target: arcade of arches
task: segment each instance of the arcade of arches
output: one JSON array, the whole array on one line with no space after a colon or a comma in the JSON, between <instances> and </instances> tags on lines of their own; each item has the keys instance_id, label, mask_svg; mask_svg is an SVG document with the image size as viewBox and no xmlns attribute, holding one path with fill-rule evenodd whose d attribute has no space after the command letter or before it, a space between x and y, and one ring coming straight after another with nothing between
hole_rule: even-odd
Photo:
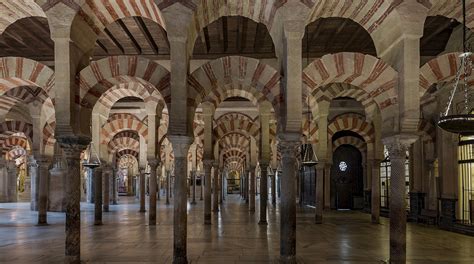
<instances>
[{"instance_id":1,"label":"arcade of arches","mask_svg":"<svg viewBox=\"0 0 474 264\"><path fill-rule=\"evenodd\" d=\"M227 254L238 262L323 263L344 261L406 263L442 261L445 252L453 263L474 263L474 196L474 138L449 134L435 126L440 112L445 108L460 62L458 56L462 50L462 23L461 1L447 0L353 1L323 0L0 0L0 262L79 263L83 260L105 262L124 261L228 263ZM302 144L311 144L318 162L314 167L302 166ZM474 45L474 0L468 0L468 40ZM464 98L456 96L454 111L461 111ZM253 256L251 244L257 236L259 253Z\"/></svg>"}]
</instances>

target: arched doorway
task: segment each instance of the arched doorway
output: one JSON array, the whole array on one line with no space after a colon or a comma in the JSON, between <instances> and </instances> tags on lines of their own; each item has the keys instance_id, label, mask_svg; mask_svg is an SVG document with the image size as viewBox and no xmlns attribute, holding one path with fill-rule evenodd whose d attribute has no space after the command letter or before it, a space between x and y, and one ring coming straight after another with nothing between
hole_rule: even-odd
<instances>
[{"instance_id":1,"label":"arched doorway","mask_svg":"<svg viewBox=\"0 0 474 264\"><path fill-rule=\"evenodd\" d=\"M335 150L333 156L333 165L331 171L331 207L335 209L359 209L363 208L363 179L362 156L359 150L352 146L348 145L342 145Z\"/></svg>"}]
</instances>

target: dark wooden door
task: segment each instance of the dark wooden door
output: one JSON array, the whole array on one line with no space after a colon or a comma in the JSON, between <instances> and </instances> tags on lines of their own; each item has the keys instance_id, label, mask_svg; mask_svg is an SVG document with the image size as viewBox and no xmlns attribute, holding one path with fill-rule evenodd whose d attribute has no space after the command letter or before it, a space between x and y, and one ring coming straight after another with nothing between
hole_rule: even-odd
<instances>
[{"instance_id":1,"label":"dark wooden door","mask_svg":"<svg viewBox=\"0 0 474 264\"><path fill-rule=\"evenodd\" d=\"M349 145L342 145L335 150L333 156L333 165L331 171L331 197L333 202L333 206L337 209L353 209L354 201L354 196L363 196L363 175L361 163L362 159L361 153L355 148Z\"/></svg>"}]
</instances>

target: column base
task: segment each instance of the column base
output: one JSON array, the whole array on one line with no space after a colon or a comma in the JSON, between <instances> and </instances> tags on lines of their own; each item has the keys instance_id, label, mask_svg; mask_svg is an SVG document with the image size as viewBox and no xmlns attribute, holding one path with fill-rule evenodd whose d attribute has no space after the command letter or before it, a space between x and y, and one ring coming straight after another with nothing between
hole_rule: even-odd
<instances>
[{"instance_id":1,"label":"column base","mask_svg":"<svg viewBox=\"0 0 474 264\"><path fill-rule=\"evenodd\" d=\"M140 208L139 213L145 213L146 211L146 209L141 209Z\"/></svg>"},{"instance_id":2,"label":"column base","mask_svg":"<svg viewBox=\"0 0 474 264\"><path fill-rule=\"evenodd\" d=\"M186 257L174 257L173 260L173 264L187 264L188 262Z\"/></svg>"},{"instance_id":3,"label":"column base","mask_svg":"<svg viewBox=\"0 0 474 264\"><path fill-rule=\"evenodd\" d=\"M441 204L440 213L439 224L440 228L448 229L452 228L456 221L456 205L457 199L444 198L440 198Z\"/></svg>"},{"instance_id":4,"label":"column base","mask_svg":"<svg viewBox=\"0 0 474 264\"><path fill-rule=\"evenodd\" d=\"M65 256L65 260L64 263L69 264L79 264L81 263L80 256Z\"/></svg>"},{"instance_id":5,"label":"column base","mask_svg":"<svg viewBox=\"0 0 474 264\"><path fill-rule=\"evenodd\" d=\"M363 211L367 213L370 213L371 211L371 190L365 190L364 193L364 206Z\"/></svg>"},{"instance_id":6,"label":"column base","mask_svg":"<svg viewBox=\"0 0 474 264\"><path fill-rule=\"evenodd\" d=\"M212 221L209 219L208 221L207 218L204 222L204 225L212 225Z\"/></svg>"},{"instance_id":7,"label":"column base","mask_svg":"<svg viewBox=\"0 0 474 264\"><path fill-rule=\"evenodd\" d=\"M371 219L371 223L374 224L380 224L380 220L379 217L376 217L372 216Z\"/></svg>"},{"instance_id":8,"label":"column base","mask_svg":"<svg viewBox=\"0 0 474 264\"><path fill-rule=\"evenodd\" d=\"M191 204L192 205L196 205L198 203L196 201L192 201Z\"/></svg>"},{"instance_id":9,"label":"column base","mask_svg":"<svg viewBox=\"0 0 474 264\"><path fill-rule=\"evenodd\" d=\"M94 222L95 227L96 226L100 226L103 225L102 221L98 222Z\"/></svg>"},{"instance_id":10,"label":"column base","mask_svg":"<svg viewBox=\"0 0 474 264\"><path fill-rule=\"evenodd\" d=\"M279 263L284 264L295 264L297 263L296 258L296 256L280 256L280 258Z\"/></svg>"},{"instance_id":11,"label":"column base","mask_svg":"<svg viewBox=\"0 0 474 264\"><path fill-rule=\"evenodd\" d=\"M268 225L268 222L265 220L260 220L258 223L258 225L264 225L264 226Z\"/></svg>"},{"instance_id":12,"label":"column base","mask_svg":"<svg viewBox=\"0 0 474 264\"><path fill-rule=\"evenodd\" d=\"M46 223L38 223L34 226L49 226L49 224L45 222Z\"/></svg>"}]
</instances>

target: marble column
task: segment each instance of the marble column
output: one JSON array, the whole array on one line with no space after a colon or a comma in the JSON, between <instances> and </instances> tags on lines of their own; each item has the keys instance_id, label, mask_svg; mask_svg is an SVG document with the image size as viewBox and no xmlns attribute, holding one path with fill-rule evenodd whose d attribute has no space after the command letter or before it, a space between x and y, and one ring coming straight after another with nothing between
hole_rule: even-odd
<instances>
[{"instance_id":1,"label":"marble column","mask_svg":"<svg viewBox=\"0 0 474 264\"><path fill-rule=\"evenodd\" d=\"M200 199L202 202L203 198L204 187L203 182L204 180L202 175L201 173L200 184Z\"/></svg>"},{"instance_id":2,"label":"marble column","mask_svg":"<svg viewBox=\"0 0 474 264\"><path fill-rule=\"evenodd\" d=\"M65 192L66 187L65 184L65 180L67 171L65 163L63 159L62 152L59 146L56 143L54 152L55 151L52 164L52 167L49 171L50 177L49 192L48 196L49 196L48 210L55 212L65 212L66 207Z\"/></svg>"},{"instance_id":3,"label":"marble column","mask_svg":"<svg viewBox=\"0 0 474 264\"><path fill-rule=\"evenodd\" d=\"M406 263L406 203L405 198L406 194L405 177L405 168L406 152L411 143L413 143L415 139L411 137L402 135L383 139L383 141L387 148L390 156L391 167L390 198L390 259L390 263Z\"/></svg>"},{"instance_id":4,"label":"marble column","mask_svg":"<svg viewBox=\"0 0 474 264\"><path fill-rule=\"evenodd\" d=\"M221 167L219 170L218 176L218 180L217 187L218 187L217 192L217 196L218 204L222 204L222 188L223 170Z\"/></svg>"},{"instance_id":5,"label":"marble column","mask_svg":"<svg viewBox=\"0 0 474 264\"><path fill-rule=\"evenodd\" d=\"M103 172L103 212L109 212L110 198L110 178L112 170L111 169L108 165L104 167Z\"/></svg>"},{"instance_id":6,"label":"marble column","mask_svg":"<svg viewBox=\"0 0 474 264\"><path fill-rule=\"evenodd\" d=\"M38 197L38 166L33 156L32 155L28 157L28 172L30 180L30 184L29 189L31 193L31 198L30 209L34 211L38 210L38 203L37 205ZM27 191L25 187L25 192Z\"/></svg>"},{"instance_id":7,"label":"marble column","mask_svg":"<svg viewBox=\"0 0 474 264\"><path fill-rule=\"evenodd\" d=\"M145 205L146 187L146 178L145 167L140 167L139 172L140 170L139 181L139 195L140 207L139 212L143 213L146 212Z\"/></svg>"},{"instance_id":8,"label":"marble column","mask_svg":"<svg viewBox=\"0 0 474 264\"><path fill-rule=\"evenodd\" d=\"M113 205L117 205L118 203L118 183L117 170L113 169L112 172L112 203Z\"/></svg>"},{"instance_id":9,"label":"marble column","mask_svg":"<svg viewBox=\"0 0 474 264\"><path fill-rule=\"evenodd\" d=\"M47 220L48 198L48 186L49 170L49 166L50 162L48 158L44 156L38 156L36 160L38 167L38 171L39 186L38 191L39 189L38 195L39 199L38 200L38 225L47 225Z\"/></svg>"},{"instance_id":10,"label":"marble column","mask_svg":"<svg viewBox=\"0 0 474 264\"><path fill-rule=\"evenodd\" d=\"M256 196L256 179L255 168L253 165L250 169L249 186L249 210L251 213L255 212Z\"/></svg>"},{"instance_id":11,"label":"marble column","mask_svg":"<svg viewBox=\"0 0 474 264\"><path fill-rule=\"evenodd\" d=\"M191 171L191 177L193 186L192 191L192 200L191 204L195 205L196 203L196 171L192 170L194 171Z\"/></svg>"},{"instance_id":12,"label":"marble column","mask_svg":"<svg viewBox=\"0 0 474 264\"><path fill-rule=\"evenodd\" d=\"M246 204L249 205L250 195L250 171L248 168L245 172L245 194Z\"/></svg>"},{"instance_id":13,"label":"marble column","mask_svg":"<svg viewBox=\"0 0 474 264\"><path fill-rule=\"evenodd\" d=\"M154 226L156 225L157 211L157 169L159 165L159 161L156 159L150 159L149 158L148 163L150 167L150 178L149 199L149 224L150 226Z\"/></svg>"},{"instance_id":14,"label":"marble column","mask_svg":"<svg viewBox=\"0 0 474 264\"><path fill-rule=\"evenodd\" d=\"M272 205L276 205L276 174L274 171L274 173L270 175L271 179L271 189L272 195L271 202L272 200Z\"/></svg>"},{"instance_id":15,"label":"marble column","mask_svg":"<svg viewBox=\"0 0 474 264\"><path fill-rule=\"evenodd\" d=\"M7 167L8 187L8 201L11 202L17 202L17 167L14 161L10 161L7 163ZM38 200L39 198L39 175L37 176L38 180ZM38 202L38 206L39 208L39 204Z\"/></svg>"},{"instance_id":16,"label":"marble column","mask_svg":"<svg viewBox=\"0 0 474 264\"><path fill-rule=\"evenodd\" d=\"M377 159L372 159L374 160L368 160L368 167L370 167L372 171L371 184L372 184L371 189L371 222L375 224L379 224L380 222L380 164L381 160Z\"/></svg>"},{"instance_id":17,"label":"marble column","mask_svg":"<svg viewBox=\"0 0 474 264\"><path fill-rule=\"evenodd\" d=\"M211 209L211 173L213 160L204 160L203 162L205 175L204 182L204 192L205 190L204 199L204 224L206 225L210 225L212 216ZM202 180L200 184L203 184Z\"/></svg>"},{"instance_id":18,"label":"marble column","mask_svg":"<svg viewBox=\"0 0 474 264\"><path fill-rule=\"evenodd\" d=\"M87 195L87 202L90 203L94 203L95 201L95 186L93 178L94 178L93 173L93 169L89 168L85 168L87 175L87 182L86 186L87 190L86 189Z\"/></svg>"},{"instance_id":19,"label":"marble column","mask_svg":"<svg viewBox=\"0 0 474 264\"><path fill-rule=\"evenodd\" d=\"M157 201L161 200L161 192L160 194L162 186L161 185L161 179L162 169L161 164L158 164L157 171L156 170L157 182Z\"/></svg>"},{"instance_id":20,"label":"marble column","mask_svg":"<svg viewBox=\"0 0 474 264\"><path fill-rule=\"evenodd\" d=\"M281 184L286 187L281 189L280 214L280 263L296 263L296 205L295 194L296 186L295 188L296 158L296 151L300 144L299 140L300 136L299 134L289 134L281 137L280 140L279 145L282 158L282 167Z\"/></svg>"},{"instance_id":21,"label":"marble column","mask_svg":"<svg viewBox=\"0 0 474 264\"><path fill-rule=\"evenodd\" d=\"M324 181L325 165L324 163L320 163L316 165L316 186L315 188L316 192L315 213L315 223L317 224L321 224L322 222L323 217L324 199Z\"/></svg>"},{"instance_id":22,"label":"marble column","mask_svg":"<svg viewBox=\"0 0 474 264\"><path fill-rule=\"evenodd\" d=\"M166 170L166 191L165 189L166 193L166 204L169 205L170 203L170 181L171 183L170 178L170 171L168 170Z\"/></svg>"},{"instance_id":23,"label":"marble column","mask_svg":"<svg viewBox=\"0 0 474 264\"><path fill-rule=\"evenodd\" d=\"M219 173L218 168L218 163L216 162L214 162L213 166L214 170L213 184L213 212L217 213L219 210L218 201L219 197L218 188L218 181L219 183L218 176Z\"/></svg>"},{"instance_id":24,"label":"marble column","mask_svg":"<svg viewBox=\"0 0 474 264\"><path fill-rule=\"evenodd\" d=\"M268 163L260 162L261 173L260 182L260 216L259 225L266 225L268 224L267 219L267 213L268 191L268 177L267 173L268 169Z\"/></svg>"},{"instance_id":25,"label":"marble column","mask_svg":"<svg viewBox=\"0 0 474 264\"><path fill-rule=\"evenodd\" d=\"M187 199L186 195L187 189L187 157L188 151L193 141L193 137L171 135L169 138L172 143L175 157L175 184L174 189L175 193L174 204L174 217L173 221L174 239L174 244L173 263L178 264L187 263Z\"/></svg>"},{"instance_id":26,"label":"marble column","mask_svg":"<svg viewBox=\"0 0 474 264\"><path fill-rule=\"evenodd\" d=\"M94 221L94 225L102 225L102 174L103 170L102 167L98 167L93 169L92 168L93 174L95 189L94 188L95 193L95 202L94 200L95 205L94 216L95 214Z\"/></svg>"},{"instance_id":27,"label":"marble column","mask_svg":"<svg viewBox=\"0 0 474 264\"><path fill-rule=\"evenodd\" d=\"M330 181L331 170L331 164L327 162L324 171L324 210L329 211L331 207L330 188L331 179Z\"/></svg>"},{"instance_id":28,"label":"marble column","mask_svg":"<svg viewBox=\"0 0 474 264\"><path fill-rule=\"evenodd\" d=\"M67 166L66 183L66 224L65 259L65 263L69 263L80 264L80 225L81 221L80 216L80 201L81 197L80 190L80 185L81 181L80 176L80 158L81 152L85 150L90 142L90 138L75 136L63 137L57 136L56 138L63 151Z\"/></svg>"}]
</instances>

